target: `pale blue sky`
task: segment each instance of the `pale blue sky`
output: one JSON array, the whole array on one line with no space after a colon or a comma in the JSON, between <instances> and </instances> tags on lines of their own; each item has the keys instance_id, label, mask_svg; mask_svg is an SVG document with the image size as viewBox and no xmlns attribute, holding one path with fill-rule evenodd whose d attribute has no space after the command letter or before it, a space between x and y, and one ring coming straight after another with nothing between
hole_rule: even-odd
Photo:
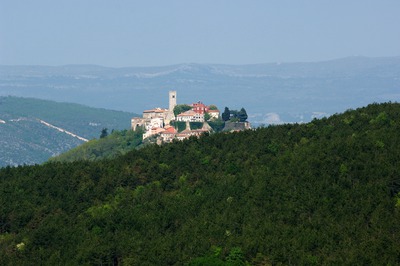
<instances>
[{"instance_id":1,"label":"pale blue sky","mask_svg":"<svg viewBox=\"0 0 400 266\"><path fill-rule=\"evenodd\" d=\"M355 55L375 57L400 55L400 0L291 0L145 0L141 1L129 0L0 0L0 65L33 65L96 64L106 66L122 67L127 66L152 66L182 63L208 63L243 64L277 62L320 61Z\"/></svg>"}]
</instances>

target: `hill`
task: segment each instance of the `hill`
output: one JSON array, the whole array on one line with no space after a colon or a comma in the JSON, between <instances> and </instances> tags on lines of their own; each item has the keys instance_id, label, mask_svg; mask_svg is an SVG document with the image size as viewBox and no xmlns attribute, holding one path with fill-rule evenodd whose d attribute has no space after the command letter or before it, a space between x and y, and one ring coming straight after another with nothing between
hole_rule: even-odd
<instances>
[{"instance_id":1,"label":"hill","mask_svg":"<svg viewBox=\"0 0 400 266\"><path fill-rule=\"evenodd\" d=\"M145 132L143 128L139 128L134 131L130 130L114 131L111 134L99 139L93 139L67 151L51 158L50 161L55 162L72 162L82 160L91 160L89 161L108 159L112 159L118 156L125 154L131 150L141 148L145 146L157 143L157 135L154 135L143 140L143 133ZM213 128L212 132L233 131L245 130L245 124L240 122L231 122L209 121L209 125ZM183 131L186 127L186 122L175 122L174 125L178 130ZM203 127L203 123L197 122L190 122L190 128L195 129L199 129Z\"/></svg>"},{"instance_id":2,"label":"hill","mask_svg":"<svg viewBox=\"0 0 400 266\"><path fill-rule=\"evenodd\" d=\"M1 150L0 157L0 166L41 163L46 161L52 156L57 155L81 144L84 143L85 139L90 140L99 137L102 128L125 130L130 127L130 119L135 114L124 112L93 108L77 104L55 102L30 98L8 97L0 97L0 132L1 136L0 141Z\"/></svg>"},{"instance_id":3,"label":"hill","mask_svg":"<svg viewBox=\"0 0 400 266\"><path fill-rule=\"evenodd\" d=\"M305 124L289 124L233 133L220 133L161 146L152 145L128 153L113 160L81 161L70 163L51 162L41 165L0 168L0 265L27 265L40 263L50 265L244 265L246 261L253 265L326 265L395 265L399 263L400 251L400 169L398 164L400 156L400 103L373 104Z\"/></svg>"},{"instance_id":4,"label":"hill","mask_svg":"<svg viewBox=\"0 0 400 266\"><path fill-rule=\"evenodd\" d=\"M90 141L82 144L57 156L50 158L50 161L55 162L72 162L82 160L96 160L111 159L117 157L126 153L132 150L143 146L147 141L143 142L143 133L140 129L136 131L128 130L114 131L109 135L103 138L90 140Z\"/></svg>"},{"instance_id":5,"label":"hill","mask_svg":"<svg viewBox=\"0 0 400 266\"><path fill-rule=\"evenodd\" d=\"M173 89L178 91L178 103L190 103L193 99L215 104L221 109L228 105L236 110L245 105L252 125L288 122L309 122L315 117L327 116L351 108L357 108L372 102L400 101L400 57L369 58L365 57L349 57L334 60L319 62L273 63L250 65L184 64L159 67L137 67L113 68L88 65L74 65L54 67L46 66L0 66L0 95L30 96L59 101L67 101L116 110L121 110L138 113L156 107L167 107L167 91Z\"/></svg>"}]
</instances>

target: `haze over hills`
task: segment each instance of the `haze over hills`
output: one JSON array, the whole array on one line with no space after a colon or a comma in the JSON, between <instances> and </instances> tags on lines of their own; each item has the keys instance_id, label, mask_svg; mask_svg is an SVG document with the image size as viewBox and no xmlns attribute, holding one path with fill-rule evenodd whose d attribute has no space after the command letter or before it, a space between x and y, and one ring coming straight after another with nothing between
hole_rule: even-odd
<instances>
[{"instance_id":1,"label":"haze over hills","mask_svg":"<svg viewBox=\"0 0 400 266\"><path fill-rule=\"evenodd\" d=\"M130 128L130 118L136 114L119 111L114 111L89 107L77 104L61 103L51 101L28 98L8 97L0 97L0 166L42 163L47 160L52 156L57 155L81 144L88 140L99 137L101 130L104 128L121 130Z\"/></svg>"},{"instance_id":2,"label":"haze over hills","mask_svg":"<svg viewBox=\"0 0 400 266\"><path fill-rule=\"evenodd\" d=\"M208 104L215 104L221 109L225 106L235 109L245 107L253 124L262 124L309 121L313 118L333 114L351 108L356 108L374 102L400 101L400 57L369 58L365 57L350 57L335 60L310 63L275 63L251 65L180 64L171 66L114 68L91 65L71 65L54 67L48 66L0 66L0 95L13 95L79 103L91 106L139 113L143 110L159 106L167 107L167 91L173 89L178 91L178 103L190 102L200 100Z\"/></svg>"}]
</instances>

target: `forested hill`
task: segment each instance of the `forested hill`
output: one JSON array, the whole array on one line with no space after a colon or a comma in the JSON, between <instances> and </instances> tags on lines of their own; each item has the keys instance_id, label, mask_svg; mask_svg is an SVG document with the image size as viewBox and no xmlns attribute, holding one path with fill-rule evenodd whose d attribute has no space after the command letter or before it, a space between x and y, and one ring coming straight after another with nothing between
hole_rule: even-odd
<instances>
[{"instance_id":1,"label":"forested hill","mask_svg":"<svg viewBox=\"0 0 400 266\"><path fill-rule=\"evenodd\" d=\"M99 139L94 139L82 144L55 157L50 158L50 161L67 162L71 162L81 160L96 160L111 159L124 154L134 149L141 147L146 144L150 144L150 141L143 141L143 129L139 129L135 131L130 130L114 131L109 135Z\"/></svg>"},{"instance_id":2,"label":"forested hill","mask_svg":"<svg viewBox=\"0 0 400 266\"><path fill-rule=\"evenodd\" d=\"M400 134L400 103L372 104L373 105L304 124L290 124L234 133L221 133L160 146L154 145L130 152L115 159L90 162L59 163L11 168L0 169L0 261L1 265L208 265L243 265L247 262L253 265L326 265L396 265L400 263Z\"/></svg>"},{"instance_id":3,"label":"forested hill","mask_svg":"<svg viewBox=\"0 0 400 266\"><path fill-rule=\"evenodd\" d=\"M130 119L135 115L127 112L115 111L97 108L93 108L77 104L65 103L29 98L9 97L0 97L0 145L1 149L0 156L0 167L8 165L16 165L41 163L48 160L50 157L64 152L83 143L83 139L89 139L98 138L103 128L123 130L130 128Z\"/></svg>"}]
</instances>

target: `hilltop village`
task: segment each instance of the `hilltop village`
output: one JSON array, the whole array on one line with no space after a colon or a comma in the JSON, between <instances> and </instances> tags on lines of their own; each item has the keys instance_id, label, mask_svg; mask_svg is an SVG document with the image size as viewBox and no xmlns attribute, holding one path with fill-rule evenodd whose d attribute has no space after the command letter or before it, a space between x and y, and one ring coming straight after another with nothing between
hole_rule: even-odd
<instances>
[{"instance_id":1,"label":"hilltop village","mask_svg":"<svg viewBox=\"0 0 400 266\"><path fill-rule=\"evenodd\" d=\"M169 91L169 109L157 108L143 111L143 117L135 117L131 119L131 126L132 130L136 130L140 128L144 129L143 139L154 137L157 143L168 143L174 140L182 140L193 136L197 136L214 131L213 127L209 125L214 124L214 128L217 127L219 132L224 127L230 131L242 130L250 128L250 123L246 121L233 120L235 123L227 127L225 122L232 116L236 115L236 110L229 114L229 109L225 108L225 117L228 111L227 117L223 120L221 118L221 113L215 105L206 105L199 101L191 104L177 104L177 91ZM247 120L247 114L245 114L244 120Z\"/></svg>"}]
</instances>

